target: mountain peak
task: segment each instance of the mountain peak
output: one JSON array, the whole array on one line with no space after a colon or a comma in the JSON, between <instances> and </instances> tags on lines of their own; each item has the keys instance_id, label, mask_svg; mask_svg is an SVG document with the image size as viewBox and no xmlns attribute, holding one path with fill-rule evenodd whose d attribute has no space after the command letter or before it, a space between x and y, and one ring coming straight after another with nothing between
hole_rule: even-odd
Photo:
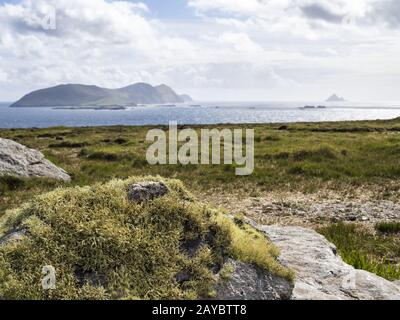
<instances>
[{"instance_id":1,"label":"mountain peak","mask_svg":"<svg viewBox=\"0 0 400 320\"><path fill-rule=\"evenodd\" d=\"M12 107L52 107L75 106L98 106L121 105L145 104L183 103L184 99L171 88L164 84L154 87L146 83L137 83L118 89L107 89L92 85L70 84L64 84L31 92L12 105Z\"/></svg>"},{"instance_id":2,"label":"mountain peak","mask_svg":"<svg viewBox=\"0 0 400 320\"><path fill-rule=\"evenodd\" d=\"M161 84L157 86L155 87L157 88L171 88L167 85L165 84Z\"/></svg>"}]
</instances>

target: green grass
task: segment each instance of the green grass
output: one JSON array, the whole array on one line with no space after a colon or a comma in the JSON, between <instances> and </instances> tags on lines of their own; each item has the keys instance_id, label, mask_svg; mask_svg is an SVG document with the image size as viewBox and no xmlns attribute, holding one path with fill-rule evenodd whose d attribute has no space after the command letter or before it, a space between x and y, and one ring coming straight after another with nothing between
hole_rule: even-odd
<instances>
[{"instance_id":1,"label":"green grass","mask_svg":"<svg viewBox=\"0 0 400 320\"><path fill-rule=\"evenodd\" d=\"M375 229L380 232L383 233L393 234L400 233L400 222L380 222L375 225Z\"/></svg>"},{"instance_id":2,"label":"green grass","mask_svg":"<svg viewBox=\"0 0 400 320\"><path fill-rule=\"evenodd\" d=\"M364 230L360 225L340 223L320 228L318 231L330 241L336 245L340 254L344 261L358 269L369 271L389 280L400 280L400 237L396 236L374 235L370 231Z\"/></svg>"},{"instance_id":3,"label":"green grass","mask_svg":"<svg viewBox=\"0 0 400 320\"><path fill-rule=\"evenodd\" d=\"M158 175L180 179L194 190L200 192L248 195L269 191L297 191L311 193L326 189L348 194L360 188L369 189L376 198L397 198L400 194L400 168L398 164L400 153L400 119L386 121L344 122L339 123L289 124L281 130L282 125L251 125L193 126L197 130L204 128L255 128L255 170L253 175L245 177L235 176L235 165L212 165L188 166L178 165L150 166L145 159L147 149L150 143L145 141L147 132L155 127L125 127L121 126L109 127L26 129L0 130L0 137L11 139L41 151L52 161L72 174L72 185L77 186L137 175ZM46 183L33 188L30 184L20 184L9 189L6 182L1 181L0 214L9 208L22 203L27 196L50 190L54 187Z\"/></svg>"},{"instance_id":4,"label":"green grass","mask_svg":"<svg viewBox=\"0 0 400 320\"><path fill-rule=\"evenodd\" d=\"M194 199L179 180L165 180L159 177L133 177L126 180L113 180L107 183L84 187L62 188L36 197L20 208L8 211L0 220L0 237L16 230L25 231L22 239L0 246L0 298L5 299L80 299L196 299L214 296L217 281L214 270L220 270L228 258L233 258L256 265L275 274L293 280L293 274L277 262L278 249L263 236L248 225L237 226L232 220L220 212L206 207ZM163 181L170 191L166 196L141 204L133 203L128 200L127 191L130 185L144 181ZM42 266L52 265L56 271L56 289L48 291L41 289ZM201 246L189 251L190 244L199 242ZM178 280L178 274L186 274L186 280Z\"/></svg>"}]
</instances>

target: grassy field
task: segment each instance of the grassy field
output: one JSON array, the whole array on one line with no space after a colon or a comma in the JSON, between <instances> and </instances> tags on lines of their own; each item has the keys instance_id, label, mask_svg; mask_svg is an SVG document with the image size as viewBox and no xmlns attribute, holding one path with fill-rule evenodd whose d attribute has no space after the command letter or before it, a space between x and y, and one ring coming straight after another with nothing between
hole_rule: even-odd
<instances>
[{"instance_id":1,"label":"grassy field","mask_svg":"<svg viewBox=\"0 0 400 320\"><path fill-rule=\"evenodd\" d=\"M400 238L398 233L390 232L390 234L385 234L385 232L380 232L373 234L359 225L355 224L349 224L339 223L324 227L318 230L322 234L330 241L334 243L338 248L340 254L344 261L358 269L362 269L376 274L389 280L396 280L400 279ZM380 224L375 227L379 230L381 226ZM396 228L394 224L391 228ZM385 224L388 226L391 224Z\"/></svg>"},{"instance_id":2,"label":"grassy field","mask_svg":"<svg viewBox=\"0 0 400 320\"><path fill-rule=\"evenodd\" d=\"M0 216L8 209L17 207L34 196L54 189L58 186L72 185L79 186L108 181L113 178L127 178L131 176L158 175L168 178L177 178L181 180L198 195L218 194L221 198L226 194L236 194L240 197L257 196L270 191L279 192L289 192L316 193L327 190L347 197L365 192L372 198L396 200L400 193L400 119L386 121L371 121L309 124L305 123L290 124L201 126L201 128L255 128L255 170L253 175L245 177L235 176L235 165L214 165L188 166L178 165L150 166L145 159L147 148L151 143L146 141L146 134L151 127L125 127L121 126L109 127L26 129L16 129L0 130L0 137L11 139L43 152L47 158L70 173L73 181L69 184L42 179L23 179L7 177L0 177ZM394 260L398 261L399 253L396 248L381 256L371 249L365 249L369 256L376 255L370 260L352 256L352 251L359 248L370 248L369 243L383 242L388 249L387 242L398 244L398 226L390 226L380 225L380 229L396 230L389 236L383 232L359 236L360 241L351 241L345 246L342 237L338 229L324 229L323 233L342 249L343 254L349 263L369 269L389 278L400 278L398 271L388 272L376 266L376 261L387 266ZM376 267L364 266L368 261ZM199 131L200 127L192 126Z\"/></svg>"}]
</instances>

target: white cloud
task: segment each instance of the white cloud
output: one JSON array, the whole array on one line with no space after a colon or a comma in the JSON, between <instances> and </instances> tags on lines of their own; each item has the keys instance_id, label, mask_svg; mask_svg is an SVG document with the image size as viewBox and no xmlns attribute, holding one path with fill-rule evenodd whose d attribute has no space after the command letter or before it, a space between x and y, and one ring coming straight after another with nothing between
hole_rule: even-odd
<instances>
[{"instance_id":1,"label":"white cloud","mask_svg":"<svg viewBox=\"0 0 400 320\"><path fill-rule=\"evenodd\" d=\"M8 74L6 73L1 69L0 70L0 83L2 82L6 82L8 79Z\"/></svg>"},{"instance_id":2,"label":"white cloud","mask_svg":"<svg viewBox=\"0 0 400 320\"><path fill-rule=\"evenodd\" d=\"M32 89L64 82L73 82L92 83L108 86L119 86L137 81L151 80L146 69L155 65L162 67L181 57L185 60L185 56L190 55L194 50L190 41L171 35L142 14L149 10L144 4L125 1L85 0L26 0L19 4L6 4L0 7L0 55L3 59L4 72L10 75L18 94L22 94L28 88ZM46 30L41 26L50 8L56 8L56 30ZM0 89L1 99L8 94Z\"/></svg>"},{"instance_id":3,"label":"white cloud","mask_svg":"<svg viewBox=\"0 0 400 320\"><path fill-rule=\"evenodd\" d=\"M360 99L376 98L382 90L381 99L400 99L400 95L393 84L393 79L400 79L400 56L395 52L400 52L399 30L395 27L400 25L400 4L398 0L248 0L188 0L189 5L203 18L242 34L246 34L259 47L263 47L263 54L253 60L253 80L258 78L254 70L260 70L265 64L278 75L272 83L272 91L279 91L278 84L283 83L294 88L285 95L290 98L295 94L305 98L317 95L327 94L331 91L339 91L351 98ZM302 92L296 92L296 86L302 88ZM285 81L278 81L281 76ZM350 83L356 79L357 83ZM252 54L247 53L247 58Z\"/></svg>"},{"instance_id":4,"label":"white cloud","mask_svg":"<svg viewBox=\"0 0 400 320\"><path fill-rule=\"evenodd\" d=\"M323 97L335 91L350 98L359 99L378 96L371 88L382 91L393 99L400 99L400 94L392 83L400 81L399 0L188 0L188 6L195 9L199 15L197 19L186 21L163 21L154 19L149 8L138 1L82 0L22 0L19 4L0 4L0 100L14 99L31 90L60 83L84 83L112 87L118 87L139 81L154 83L167 83L179 90L197 94L200 99L230 100L234 97L251 100L258 99L305 99L309 97ZM56 30L42 28L52 8L56 9Z\"/></svg>"},{"instance_id":5,"label":"white cloud","mask_svg":"<svg viewBox=\"0 0 400 320\"><path fill-rule=\"evenodd\" d=\"M189 6L195 8L200 13L215 11L222 13L234 14L239 17L254 16L262 17L266 19L270 19L276 17L284 12L283 18L289 14L291 15L300 14L302 8L312 6L318 6L324 11L334 15L342 16L349 15L360 17L364 16L372 9L372 5L378 0L354 0L350 1L344 0L248 0L244 1L240 0L188 0Z\"/></svg>"}]
</instances>

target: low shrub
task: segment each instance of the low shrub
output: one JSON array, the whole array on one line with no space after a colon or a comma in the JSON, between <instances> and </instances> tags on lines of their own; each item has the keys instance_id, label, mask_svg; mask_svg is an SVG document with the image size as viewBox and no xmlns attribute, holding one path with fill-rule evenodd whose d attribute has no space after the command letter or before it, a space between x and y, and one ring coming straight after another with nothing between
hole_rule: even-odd
<instances>
[{"instance_id":1,"label":"low shrub","mask_svg":"<svg viewBox=\"0 0 400 320\"><path fill-rule=\"evenodd\" d=\"M49 147L50 148L72 148L70 149L77 148L82 148L89 145L85 142L79 142L62 141L64 142L50 144Z\"/></svg>"},{"instance_id":2,"label":"low shrub","mask_svg":"<svg viewBox=\"0 0 400 320\"><path fill-rule=\"evenodd\" d=\"M111 162L120 160L120 156L118 154L114 153L106 152L102 151L98 151L90 154L86 157L90 160L94 160L109 161Z\"/></svg>"},{"instance_id":3,"label":"low shrub","mask_svg":"<svg viewBox=\"0 0 400 320\"><path fill-rule=\"evenodd\" d=\"M12 176L0 176L0 196L8 191L14 191L24 186L26 184L25 183L24 179L18 177Z\"/></svg>"},{"instance_id":4,"label":"low shrub","mask_svg":"<svg viewBox=\"0 0 400 320\"><path fill-rule=\"evenodd\" d=\"M123 138L118 138L114 140L115 143L121 145L128 143L128 140L127 140Z\"/></svg>"},{"instance_id":5,"label":"low shrub","mask_svg":"<svg viewBox=\"0 0 400 320\"><path fill-rule=\"evenodd\" d=\"M323 159L335 159L337 158L335 152L329 148L323 147L325 148L321 148L314 150L303 150L293 153L292 157L294 161L301 161L309 159L314 160L320 161Z\"/></svg>"}]
</instances>

